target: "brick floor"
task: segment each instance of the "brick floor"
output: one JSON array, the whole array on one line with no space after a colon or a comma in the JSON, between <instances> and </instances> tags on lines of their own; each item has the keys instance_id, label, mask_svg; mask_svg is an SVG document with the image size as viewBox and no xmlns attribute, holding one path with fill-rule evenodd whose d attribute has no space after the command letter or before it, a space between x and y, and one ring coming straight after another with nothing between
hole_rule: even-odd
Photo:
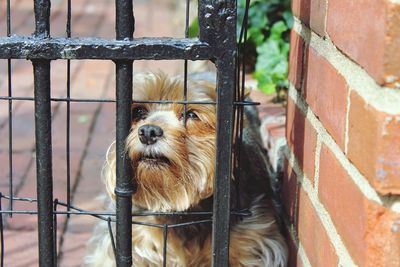
<instances>
[{"instance_id":1,"label":"brick floor","mask_svg":"<svg viewBox=\"0 0 400 267\"><path fill-rule=\"evenodd\" d=\"M261 104L258 107L259 116L261 124L260 132L262 139L264 147L268 150L269 158L272 164L274 171L283 171L278 168L282 167L281 164L282 158L283 160L282 148L286 143L285 136L286 110L285 106L281 103L274 103L275 95L266 95L260 91L254 89L251 93L250 97Z\"/></svg>"},{"instance_id":2,"label":"brick floor","mask_svg":"<svg viewBox=\"0 0 400 267\"><path fill-rule=\"evenodd\" d=\"M71 103L70 157L71 189L72 202L74 206L87 210L97 211L103 209L100 197L104 188L100 178L100 174L106 151L115 134L115 108L113 103ZM36 198L36 178L34 132L34 106L32 101L20 101L14 100L12 105L13 133L13 191L15 196ZM5 254L5 266L38 266L37 233L37 219L35 215L16 215L4 218ZM71 62L71 97L76 98L114 98L115 66L111 61L80 60ZM107 0L73 0L72 5L72 37L92 37L115 38L114 22L115 18L114 2ZM60 266L80 266L84 255L86 243L97 220L89 216L72 216L68 219L60 214L57 227L59 262ZM135 2L136 27L136 36L183 36L184 29L177 29L173 23L168 23L176 13L173 0L157 2L153 0L141 0ZM54 197L65 203L67 186L66 179L66 124L67 104L62 102L54 102L52 106L52 126ZM8 143L9 133L7 101L0 101L0 170L0 192L5 195L9 195L9 178ZM16 0L11 2L11 25L12 34L31 35L34 29L33 1ZM33 85L32 64L25 60L12 60L12 96L33 97ZM65 61L53 61L51 72L52 97L66 97L67 68ZM66 36L66 0L53 0L51 15L51 35L56 36ZM134 72L146 70L161 70L173 75L180 73L184 63L180 61L138 61L134 63ZM7 68L7 60L0 60L0 96L8 95ZM6 35L5 1L0 1L0 36ZM14 210L36 210L36 203L14 201ZM8 201L2 200L3 209L8 206Z\"/></svg>"}]
</instances>

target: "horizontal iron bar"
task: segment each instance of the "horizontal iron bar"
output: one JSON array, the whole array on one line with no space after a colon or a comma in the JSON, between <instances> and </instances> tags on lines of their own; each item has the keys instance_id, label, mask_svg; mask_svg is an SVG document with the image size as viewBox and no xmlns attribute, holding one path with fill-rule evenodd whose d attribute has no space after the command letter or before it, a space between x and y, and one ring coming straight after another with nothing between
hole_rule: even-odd
<instances>
[{"instance_id":1,"label":"horizontal iron bar","mask_svg":"<svg viewBox=\"0 0 400 267\"><path fill-rule=\"evenodd\" d=\"M209 105L216 105L216 101L183 101L161 100L133 100L132 103L140 103L147 104L145 103L168 104L183 104L202 105L200 104ZM88 102L115 103L116 101L112 99L95 99L73 98L59 98L55 97L50 99L51 101L58 102L79 102L77 103ZM3 100L32 101L35 99L32 97L16 97L0 96L0 100ZM239 106L251 106L260 105L260 102L244 101L235 101L232 105Z\"/></svg>"},{"instance_id":2,"label":"horizontal iron bar","mask_svg":"<svg viewBox=\"0 0 400 267\"><path fill-rule=\"evenodd\" d=\"M167 212L161 213L157 212L141 213L132 213L132 217L160 216L211 216L213 212ZM62 211L58 210L53 212L54 214L63 215L78 215L101 216L116 216L116 212L98 211L86 211L78 209L77 211ZM29 215L33 215L39 213L35 210L0 210L0 214L8 214ZM241 211L231 211L230 215L241 216L251 216L250 212L246 210ZM72 206L71 209L75 209Z\"/></svg>"},{"instance_id":3,"label":"horizontal iron bar","mask_svg":"<svg viewBox=\"0 0 400 267\"><path fill-rule=\"evenodd\" d=\"M151 216L191 216L195 215L199 216L212 215L212 211L186 211L181 212L144 212L132 213L132 217ZM111 216L115 216L117 214L112 211L86 211L72 205L69 205L72 211L54 211L54 213L61 214L87 215ZM36 203L37 199L33 198L21 197L11 197L0 193L0 198L11 200L12 199L16 201L25 202ZM0 213L4 213L7 214L11 213L20 214L37 214L37 211L33 210L0 210ZM240 210L231 210L231 215L244 216L251 216L251 212L247 209L242 209ZM61 201L57 201L58 206L67 207L67 204Z\"/></svg>"},{"instance_id":4,"label":"horizontal iron bar","mask_svg":"<svg viewBox=\"0 0 400 267\"><path fill-rule=\"evenodd\" d=\"M136 221L130 221L132 222L128 224L130 225L139 225L152 227L159 228L164 228L165 226L166 225L170 228L182 227L187 226L206 223L211 223L213 219L209 218L211 219L197 220L181 223L171 224L161 224L144 222ZM92 216L105 221L109 220L114 223L116 222L116 219L108 217L105 216L109 216L108 215L86 214L74 212L70 212L64 211L66 212L58 211L53 211L53 214L62 215L72 214L73 215L87 215ZM10 213L18 215L34 215L39 214L35 211L30 211L28 214L27 211L24 213L16 211L1 211L0 214L8 214Z\"/></svg>"},{"instance_id":5,"label":"horizontal iron bar","mask_svg":"<svg viewBox=\"0 0 400 267\"><path fill-rule=\"evenodd\" d=\"M114 40L98 38L39 38L14 35L10 37L0 37L0 59L48 59L52 60L59 59L98 59L121 60L147 60L151 59L156 60L176 59L203 60L214 58L215 51L206 43L202 42L197 39L159 38L141 38L130 40Z\"/></svg>"}]
</instances>

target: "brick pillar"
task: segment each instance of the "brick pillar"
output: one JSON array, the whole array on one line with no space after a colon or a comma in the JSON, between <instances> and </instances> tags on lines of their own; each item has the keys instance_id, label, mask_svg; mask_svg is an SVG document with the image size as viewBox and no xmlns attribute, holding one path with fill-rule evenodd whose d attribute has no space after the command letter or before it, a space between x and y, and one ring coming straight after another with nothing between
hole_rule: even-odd
<instances>
[{"instance_id":1,"label":"brick pillar","mask_svg":"<svg viewBox=\"0 0 400 267\"><path fill-rule=\"evenodd\" d=\"M291 250L291 266L400 266L400 0L363 0L359 1L337 0L293 0L292 4L295 21L291 37L290 66L289 74L290 84L287 112L286 135L288 146L285 153L286 163L283 191L284 205L288 215L286 220Z\"/></svg>"}]
</instances>

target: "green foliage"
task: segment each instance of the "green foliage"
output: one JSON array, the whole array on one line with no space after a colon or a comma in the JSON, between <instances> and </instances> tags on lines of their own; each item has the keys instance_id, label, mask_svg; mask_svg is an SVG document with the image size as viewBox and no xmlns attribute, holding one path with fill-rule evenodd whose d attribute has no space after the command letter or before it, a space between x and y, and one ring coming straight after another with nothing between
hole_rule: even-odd
<instances>
[{"instance_id":1,"label":"green foliage","mask_svg":"<svg viewBox=\"0 0 400 267\"><path fill-rule=\"evenodd\" d=\"M258 55L254 75L259 84L259 88L266 93L274 93L277 86L282 87L287 87L288 60L289 44L282 39L282 33L288 29L284 22L280 21L274 24L271 29L271 35L267 38L265 42L258 46L256 50Z\"/></svg>"},{"instance_id":2,"label":"green foliage","mask_svg":"<svg viewBox=\"0 0 400 267\"><path fill-rule=\"evenodd\" d=\"M288 88L288 83L287 79L288 71L289 35L290 29L293 24L293 18L290 9L291 0L251 0L249 9L248 20L247 37L245 41L247 48L245 52L248 59L245 58L246 70L250 69L254 70L253 75L258 82L259 89L268 94L273 93L279 88ZM238 8L237 35L239 39L245 11L246 0L238 0ZM198 36L199 32L199 24L197 16L191 23L189 27L189 37L193 38Z\"/></svg>"},{"instance_id":3,"label":"green foliage","mask_svg":"<svg viewBox=\"0 0 400 267\"><path fill-rule=\"evenodd\" d=\"M290 0L252 0L250 4L248 20L248 29L246 41L246 46L251 46L255 47L256 55L255 69L253 75L258 82L259 88L267 94L275 92L277 88L287 87L288 83L287 79L288 69L289 37L289 33L293 23L293 19L290 10ZM244 15L246 0L238 0L238 31L240 31ZM238 32L238 37L240 36L240 32Z\"/></svg>"}]
</instances>

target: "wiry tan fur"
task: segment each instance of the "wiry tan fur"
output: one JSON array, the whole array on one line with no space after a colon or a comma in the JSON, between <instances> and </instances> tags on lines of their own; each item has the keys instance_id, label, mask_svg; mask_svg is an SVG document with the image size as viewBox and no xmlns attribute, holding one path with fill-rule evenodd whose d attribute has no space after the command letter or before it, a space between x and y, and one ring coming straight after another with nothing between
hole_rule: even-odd
<instances>
[{"instance_id":1,"label":"wiry tan fur","mask_svg":"<svg viewBox=\"0 0 400 267\"><path fill-rule=\"evenodd\" d=\"M214 105L187 104L187 110L195 112L198 118L188 119L185 126L182 118L183 104L152 104L133 104L143 106L148 112L146 118L132 122L131 131L126 141L127 152L132 162L137 190L132 197L134 211L184 211L195 208L213 195L215 148L215 135L216 113ZM252 215L239 220L231 226L230 239L230 266L286 266L286 246L277 226L271 207L265 196L261 195L248 203ZM167 266L211 266L211 234L210 227L189 227L185 230L169 229L167 248ZM163 229L139 225L132 225L132 241L134 266L162 266L163 258ZM171 100L180 101L184 98L183 91L183 80L178 78L169 78L162 74L149 73L135 78L133 100ZM116 266L106 223L102 223L97 226L89 247L90 252L86 259L86 266ZM188 101L216 101L215 84L204 81L188 81ZM109 149L103 175L108 193L113 204L115 183L115 159L114 144ZM164 135L154 145L144 145L139 141L138 127L149 124L156 125L163 129ZM151 223L176 223L180 220L162 216L135 217L135 220ZM168 159L168 163L150 164L140 159L144 155L162 155Z\"/></svg>"}]
</instances>

